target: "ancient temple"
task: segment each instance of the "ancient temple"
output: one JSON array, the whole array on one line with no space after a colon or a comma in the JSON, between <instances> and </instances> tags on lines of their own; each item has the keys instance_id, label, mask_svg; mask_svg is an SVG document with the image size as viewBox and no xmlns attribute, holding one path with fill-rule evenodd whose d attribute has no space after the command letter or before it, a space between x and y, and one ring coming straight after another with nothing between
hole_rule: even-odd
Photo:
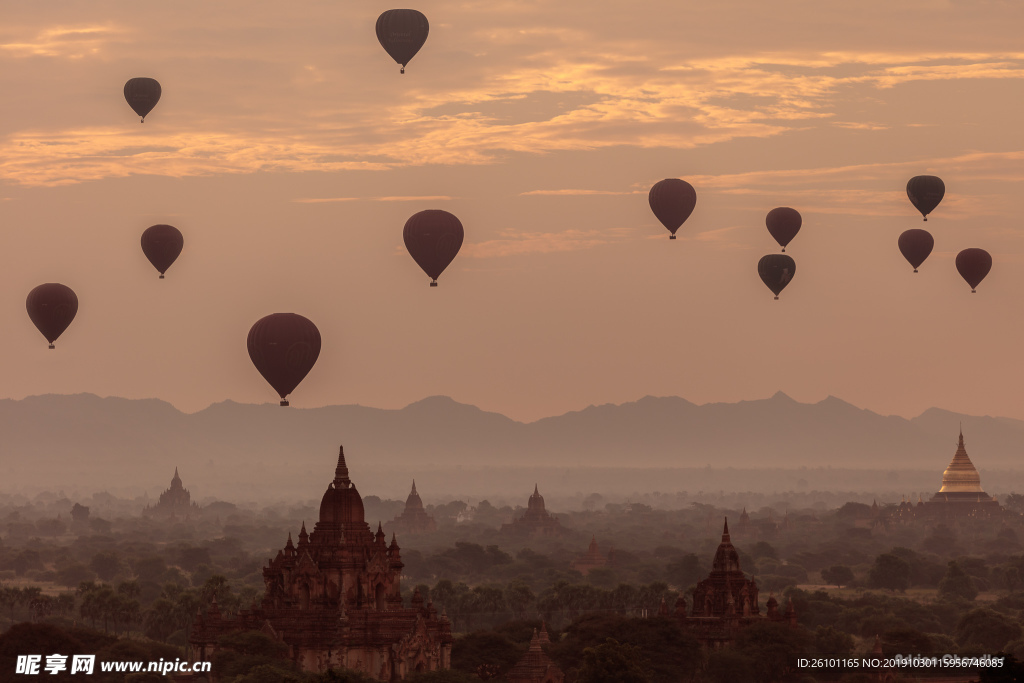
<instances>
[{"instance_id":1,"label":"ancient temple","mask_svg":"<svg viewBox=\"0 0 1024 683\"><path fill-rule=\"evenodd\" d=\"M550 643L546 630L543 626L540 635L535 628L529 649L522 659L506 674L505 678L510 683L563 683L564 675L560 668L543 652L542 645Z\"/></svg>"},{"instance_id":2,"label":"ancient temple","mask_svg":"<svg viewBox=\"0 0 1024 683\"><path fill-rule=\"evenodd\" d=\"M510 523L501 525L501 533L511 535L560 535L564 533L564 529L556 517L546 511L543 497L539 493L538 487L535 483L535 492L529 497L527 510L522 517L515 519Z\"/></svg>"},{"instance_id":3,"label":"ancient temple","mask_svg":"<svg viewBox=\"0 0 1024 683\"><path fill-rule=\"evenodd\" d=\"M389 527L400 533L416 534L437 531L436 521L426 513L421 499L417 492L415 481L413 481L411 491L407 499L404 511L397 517L389 523Z\"/></svg>"},{"instance_id":4,"label":"ancient temple","mask_svg":"<svg viewBox=\"0 0 1024 683\"><path fill-rule=\"evenodd\" d=\"M920 507L923 514L932 517L991 517L1001 514L1001 507L998 502L983 490L980 483L980 475L967 454L961 428L957 449L949 466L944 470L941 489Z\"/></svg>"},{"instance_id":5,"label":"ancient temple","mask_svg":"<svg viewBox=\"0 0 1024 683\"><path fill-rule=\"evenodd\" d=\"M170 487L161 494L156 506L147 506L143 511L144 516L158 517L172 519L185 519L198 517L200 510L199 506L191 500L189 491L184 488L176 467Z\"/></svg>"},{"instance_id":6,"label":"ancient temple","mask_svg":"<svg viewBox=\"0 0 1024 683\"><path fill-rule=\"evenodd\" d=\"M721 647L734 642L739 629L762 620L784 623L796 628L796 616L791 599L784 612L780 612L774 596L770 596L766 606L766 614L761 615L758 598L758 588L754 579L747 579L740 567L738 554L731 542L728 523L726 519L721 542L714 557L712 571L708 578L698 583L694 590L691 616L686 615L686 598L681 595L677 601L674 614L682 623L683 628L690 632L704 645L712 649Z\"/></svg>"},{"instance_id":7,"label":"ancient temple","mask_svg":"<svg viewBox=\"0 0 1024 683\"><path fill-rule=\"evenodd\" d=\"M362 499L351 479L342 449L339 455L334 480L329 484L320 504L319 520L310 534L303 523L296 545L291 538L263 570L266 589L261 604L240 612L233 620L222 617L214 601L205 615L197 615L189 641L199 660L207 660L217 648L218 638L233 631L260 630L288 645L290 658L305 671L325 671L333 667L346 667L364 672L380 681L400 681L410 672L449 669L452 643L449 620L416 592L406 608L400 593L400 578L403 565L395 535L388 544L379 524L375 535L365 521Z\"/></svg>"},{"instance_id":8,"label":"ancient temple","mask_svg":"<svg viewBox=\"0 0 1024 683\"><path fill-rule=\"evenodd\" d=\"M576 559L571 565L572 569L579 571L584 577L588 574L590 570L608 565L609 561L600 551L595 537L593 537L586 554Z\"/></svg>"}]
</instances>

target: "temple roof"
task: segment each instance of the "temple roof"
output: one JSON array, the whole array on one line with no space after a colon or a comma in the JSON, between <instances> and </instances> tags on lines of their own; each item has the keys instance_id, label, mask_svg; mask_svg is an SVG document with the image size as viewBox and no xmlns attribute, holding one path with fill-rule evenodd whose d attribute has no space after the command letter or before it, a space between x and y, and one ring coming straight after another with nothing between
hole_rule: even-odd
<instances>
[{"instance_id":1,"label":"temple roof","mask_svg":"<svg viewBox=\"0 0 1024 683\"><path fill-rule=\"evenodd\" d=\"M738 554L735 548L732 544L728 527L727 517L725 520L721 543L716 552L713 562L713 571L718 572L741 572L739 564Z\"/></svg>"},{"instance_id":2,"label":"temple roof","mask_svg":"<svg viewBox=\"0 0 1024 683\"><path fill-rule=\"evenodd\" d=\"M349 474L342 447L340 449L335 478L329 486L322 499L319 520L320 524L341 525L365 525L363 502L356 488L349 478Z\"/></svg>"},{"instance_id":3,"label":"temple roof","mask_svg":"<svg viewBox=\"0 0 1024 683\"><path fill-rule=\"evenodd\" d=\"M939 493L984 493L980 483L980 476L966 452L963 435L961 430L957 449L950 464L944 472L942 486Z\"/></svg>"}]
</instances>

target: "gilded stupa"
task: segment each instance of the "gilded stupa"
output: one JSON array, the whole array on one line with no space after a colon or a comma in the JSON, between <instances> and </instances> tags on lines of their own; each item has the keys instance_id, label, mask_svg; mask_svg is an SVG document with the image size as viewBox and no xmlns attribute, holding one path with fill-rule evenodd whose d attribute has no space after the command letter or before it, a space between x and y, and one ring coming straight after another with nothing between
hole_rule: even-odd
<instances>
[{"instance_id":1,"label":"gilded stupa","mask_svg":"<svg viewBox=\"0 0 1024 683\"><path fill-rule=\"evenodd\" d=\"M931 511L958 516L972 516L997 514L1001 511L999 503L982 489L979 474L966 451L963 434L961 428L957 449L949 466L944 470L941 489L925 504Z\"/></svg>"}]
</instances>

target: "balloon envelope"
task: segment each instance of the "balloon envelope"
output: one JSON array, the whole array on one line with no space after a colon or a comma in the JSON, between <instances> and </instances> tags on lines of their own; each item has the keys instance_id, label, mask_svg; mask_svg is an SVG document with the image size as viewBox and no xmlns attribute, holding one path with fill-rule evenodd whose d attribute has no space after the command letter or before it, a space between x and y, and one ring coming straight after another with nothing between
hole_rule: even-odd
<instances>
[{"instance_id":1,"label":"balloon envelope","mask_svg":"<svg viewBox=\"0 0 1024 683\"><path fill-rule=\"evenodd\" d=\"M149 227L142 233L141 244L143 251L147 258L160 274L162 280L165 272L175 261L182 251L183 245L183 237L180 231L172 226L160 224Z\"/></svg>"},{"instance_id":2,"label":"balloon envelope","mask_svg":"<svg viewBox=\"0 0 1024 683\"><path fill-rule=\"evenodd\" d=\"M656 183L649 192L649 203L652 210L655 215L671 234L671 239L675 239L675 233L688 218L694 210L696 201L696 194L694 188L687 182L680 179L665 179Z\"/></svg>"},{"instance_id":3,"label":"balloon envelope","mask_svg":"<svg viewBox=\"0 0 1024 683\"><path fill-rule=\"evenodd\" d=\"M316 326L305 317L292 313L275 313L262 318L253 325L248 334L247 346L250 357L255 367L280 396L282 406L288 406L286 396L291 393L310 371L318 358L321 348L321 336Z\"/></svg>"},{"instance_id":4,"label":"balloon envelope","mask_svg":"<svg viewBox=\"0 0 1024 683\"><path fill-rule=\"evenodd\" d=\"M402 66L400 73L404 73L405 67L424 44L429 32L429 25L426 17L420 11L409 9L392 9L384 12L379 16L376 25L376 33L379 41L390 56Z\"/></svg>"},{"instance_id":5,"label":"balloon envelope","mask_svg":"<svg viewBox=\"0 0 1024 683\"><path fill-rule=\"evenodd\" d=\"M780 293L789 283L795 274L796 267L795 262L790 256L783 254L771 254L762 257L758 263L758 273L764 283L775 295L776 300Z\"/></svg>"},{"instance_id":6,"label":"balloon envelope","mask_svg":"<svg viewBox=\"0 0 1024 683\"><path fill-rule=\"evenodd\" d=\"M802 218L797 210L787 207L779 207L770 211L766 217L766 223L768 230L772 236L780 245L784 253L786 247L799 231L802 225Z\"/></svg>"},{"instance_id":7,"label":"balloon envelope","mask_svg":"<svg viewBox=\"0 0 1024 683\"><path fill-rule=\"evenodd\" d=\"M921 213L926 221L927 215L933 211L941 201L944 195L945 189L943 181L935 176L915 176L907 183L907 195L911 202Z\"/></svg>"},{"instance_id":8,"label":"balloon envelope","mask_svg":"<svg viewBox=\"0 0 1024 683\"><path fill-rule=\"evenodd\" d=\"M431 286L436 286L436 280L458 253L464 240L464 229L458 218L451 213L441 210L424 210L410 217L404 227L403 235L405 244L410 254L416 262L432 280Z\"/></svg>"},{"instance_id":9,"label":"balloon envelope","mask_svg":"<svg viewBox=\"0 0 1024 683\"><path fill-rule=\"evenodd\" d=\"M977 248L970 248L962 251L957 255L955 263L958 271L963 278L971 287L973 293L977 286L987 275L990 271L992 266L992 257L987 251Z\"/></svg>"},{"instance_id":10,"label":"balloon envelope","mask_svg":"<svg viewBox=\"0 0 1024 683\"><path fill-rule=\"evenodd\" d=\"M915 272L931 253L934 246L934 239L930 233L922 229L911 229L904 232L899 236L898 243L899 249L905 258L912 266Z\"/></svg>"},{"instance_id":11,"label":"balloon envelope","mask_svg":"<svg viewBox=\"0 0 1024 683\"><path fill-rule=\"evenodd\" d=\"M124 95L126 100L131 107L143 120L156 105L160 98L162 90L159 82L152 78L140 77L131 79L124 85Z\"/></svg>"},{"instance_id":12,"label":"balloon envelope","mask_svg":"<svg viewBox=\"0 0 1024 683\"><path fill-rule=\"evenodd\" d=\"M47 283L35 287L29 294L26 301L26 306L29 317L50 344L50 348L54 348L53 342L66 330L76 316L79 302L76 294L67 286L57 283Z\"/></svg>"}]
</instances>

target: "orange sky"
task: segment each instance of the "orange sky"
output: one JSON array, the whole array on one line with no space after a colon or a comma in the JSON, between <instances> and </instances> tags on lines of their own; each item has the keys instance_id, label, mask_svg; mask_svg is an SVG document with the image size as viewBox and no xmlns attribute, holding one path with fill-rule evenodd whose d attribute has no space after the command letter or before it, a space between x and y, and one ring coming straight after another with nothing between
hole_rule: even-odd
<instances>
[{"instance_id":1,"label":"orange sky","mask_svg":"<svg viewBox=\"0 0 1024 683\"><path fill-rule=\"evenodd\" d=\"M271 312L292 311L313 319L325 339L319 363L291 398L294 407L352 403L394 408L439 393L523 420L650 394L679 395L696 402L743 400L783 391L803 402L833 394L874 411L911 416L930 406L1024 418L1023 315L1024 52L1018 39L1024 8L1017 0L690 2L443 1L417 4L431 22L430 37L403 77L376 41L373 24L386 3L99 2L91 1L9 5L0 28L0 322L0 395L13 398L52 392L163 398L190 412L227 398L249 403L277 400L249 361L244 342L251 323ZM403 248L401 229L408 216L427 207L453 211L467 228L463 251L433 289ZM805 226L789 248L798 274L777 302L755 274L759 257L778 250L764 227L764 214L779 205L802 212ZM51 352L24 312L25 295L37 284L55 281L71 286L80 298L79 316ZM648 187L664 177L684 177L698 190L697 208L673 243L647 207ZM172 223L185 234L185 251L162 282L142 255L138 235L153 223ZM926 225L906 199L905 182L918 173L942 176L948 194ZM158 78L164 97L142 125L121 96L124 82L135 75ZM996 265L974 295L952 266L956 252L969 246L990 250ZM918 226L932 231L937 248L915 276L895 247L899 232Z\"/></svg>"}]
</instances>

